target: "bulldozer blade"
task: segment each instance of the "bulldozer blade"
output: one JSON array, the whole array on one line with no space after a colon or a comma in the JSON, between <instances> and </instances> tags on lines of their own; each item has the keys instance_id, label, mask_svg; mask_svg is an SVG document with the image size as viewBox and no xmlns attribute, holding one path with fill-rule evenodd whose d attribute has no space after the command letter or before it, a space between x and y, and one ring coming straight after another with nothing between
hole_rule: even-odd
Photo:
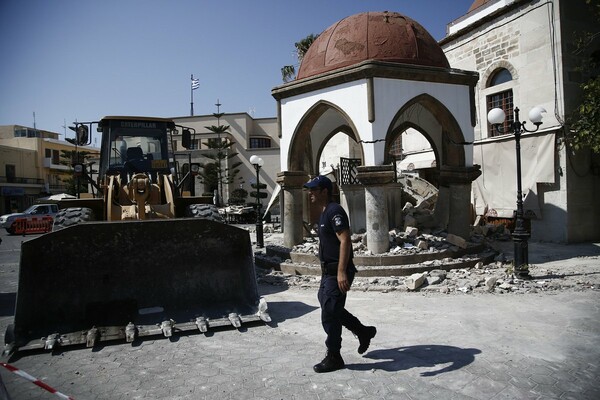
<instances>
[{"instance_id":1,"label":"bulldozer blade","mask_svg":"<svg viewBox=\"0 0 600 400\"><path fill-rule=\"evenodd\" d=\"M258 294L250 237L246 230L213 221L192 218L186 219L113 222L93 222L72 226L22 243L19 278L13 330L14 343L10 347L22 350L79 344L94 346L103 341L122 339L130 342L144 335L162 335L168 337L177 332L191 330L202 332L218 326L238 326L251 321L269 321L266 303Z\"/></svg>"}]
</instances>

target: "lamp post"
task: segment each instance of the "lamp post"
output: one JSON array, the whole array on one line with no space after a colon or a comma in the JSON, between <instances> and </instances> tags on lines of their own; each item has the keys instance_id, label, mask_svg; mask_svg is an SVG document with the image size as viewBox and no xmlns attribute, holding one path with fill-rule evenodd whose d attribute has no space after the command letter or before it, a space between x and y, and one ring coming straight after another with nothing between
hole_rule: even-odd
<instances>
[{"instance_id":1,"label":"lamp post","mask_svg":"<svg viewBox=\"0 0 600 400\"><path fill-rule=\"evenodd\" d=\"M541 107L535 106L529 113L529 120L535 125L535 129L530 130L525 127L526 121L521 122L519 119L519 108L514 108L514 121L509 123L508 128L503 128L502 125L505 120L505 114L503 110L499 108L495 108L490 110L487 117L490 124L501 133L513 133L515 137L517 175L517 206L515 226L512 236L514 244L514 271L516 276L522 278L529 278L528 267L528 239L530 235L524 225L523 198L522 191L521 170L520 137L523 132L533 132L537 131L542 123L542 113L547 111Z\"/></svg>"},{"instance_id":2,"label":"lamp post","mask_svg":"<svg viewBox=\"0 0 600 400\"><path fill-rule=\"evenodd\" d=\"M250 158L250 161L254 166L256 170L256 215L257 213L256 222L256 247L260 248L264 247L263 234L263 227L261 215L260 189L260 185L259 174L260 169L264 164L264 160L256 155L252 155Z\"/></svg>"}]
</instances>

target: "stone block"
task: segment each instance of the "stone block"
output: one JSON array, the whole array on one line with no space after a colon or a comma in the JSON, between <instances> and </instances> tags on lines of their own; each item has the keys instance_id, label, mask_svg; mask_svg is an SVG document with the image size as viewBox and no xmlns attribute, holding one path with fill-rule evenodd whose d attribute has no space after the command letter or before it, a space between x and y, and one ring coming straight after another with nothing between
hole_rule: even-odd
<instances>
[{"instance_id":1,"label":"stone block","mask_svg":"<svg viewBox=\"0 0 600 400\"><path fill-rule=\"evenodd\" d=\"M417 247L422 250L427 250L429 246L428 245L427 241L423 240L417 240L416 244L416 248Z\"/></svg>"},{"instance_id":2,"label":"stone block","mask_svg":"<svg viewBox=\"0 0 600 400\"><path fill-rule=\"evenodd\" d=\"M413 226L407 226L405 230L406 235L409 237L415 237L417 236L419 231L418 228L417 228Z\"/></svg>"},{"instance_id":3,"label":"stone block","mask_svg":"<svg viewBox=\"0 0 600 400\"><path fill-rule=\"evenodd\" d=\"M464 249L467 248L467 243L465 239L459 236L452 234L448 234L446 238L446 241L456 246Z\"/></svg>"},{"instance_id":4,"label":"stone block","mask_svg":"<svg viewBox=\"0 0 600 400\"><path fill-rule=\"evenodd\" d=\"M429 272L429 276L435 276L439 277L443 280L446 279L447 273L445 270L438 269L434 269Z\"/></svg>"},{"instance_id":5,"label":"stone block","mask_svg":"<svg viewBox=\"0 0 600 400\"><path fill-rule=\"evenodd\" d=\"M496 277L489 277L485 279L485 285L488 291L493 291L496 285L498 278Z\"/></svg>"},{"instance_id":6,"label":"stone block","mask_svg":"<svg viewBox=\"0 0 600 400\"><path fill-rule=\"evenodd\" d=\"M415 273L408 277L404 282L405 286L410 290L415 290L421 286L422 286L425 281L426 281L427 273Z\"/></svg>"}]
</instances>

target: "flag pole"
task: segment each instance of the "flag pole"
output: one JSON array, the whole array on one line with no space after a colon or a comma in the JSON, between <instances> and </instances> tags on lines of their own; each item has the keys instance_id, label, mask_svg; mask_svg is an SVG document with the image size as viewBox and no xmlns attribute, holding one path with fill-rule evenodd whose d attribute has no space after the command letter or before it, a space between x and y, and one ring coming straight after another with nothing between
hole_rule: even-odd
<instances>
[{"instance_id":1,"label":"flag pole","mask_svg":"<svg viewBox=\"0 0 600 400\"><path fill-rule=\"evenodd\" d=\"M190 116L194 116L193 101L193 92L194 84L193 86L194 81L193 74L191 76L191 83L190 87L191 95L191 101Z\"/></svg>"}]
</instances>

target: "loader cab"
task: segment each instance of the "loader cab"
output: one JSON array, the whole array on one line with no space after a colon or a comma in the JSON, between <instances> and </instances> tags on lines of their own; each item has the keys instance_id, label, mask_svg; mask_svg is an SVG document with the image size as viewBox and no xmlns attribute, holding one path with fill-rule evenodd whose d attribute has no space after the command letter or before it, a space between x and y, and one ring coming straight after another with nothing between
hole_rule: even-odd
<instances>
[{"instance_id":1,"label":"loader cab","mask_svg":"<svg viewBox=\"0 0 600 400\"><path fill-rule=\"evenodd\" d=\"M100 175L113 174L119 174L125 179L133 173L147 173L154 178L160 173L169 175L172 162L169 158L169 141L170 133L174 128L174 123L170 120L158 118L126 117L107 117L98 122L98 130L102 132L102 141L100 169Z\"/></svg>"}]
</instances>

